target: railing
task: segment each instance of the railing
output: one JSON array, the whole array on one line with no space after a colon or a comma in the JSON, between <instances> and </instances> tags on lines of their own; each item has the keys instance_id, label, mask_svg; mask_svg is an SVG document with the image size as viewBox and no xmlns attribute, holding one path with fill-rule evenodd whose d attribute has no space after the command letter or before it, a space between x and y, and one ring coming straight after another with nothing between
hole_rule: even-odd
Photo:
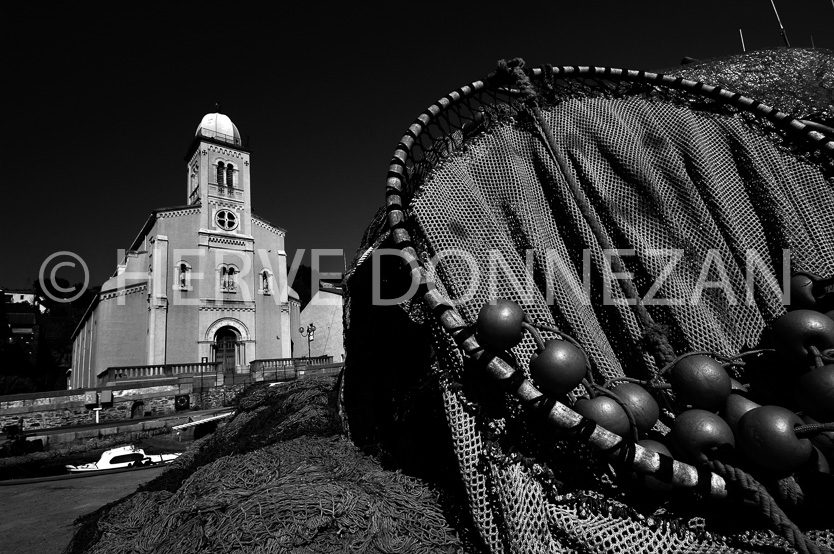
<instances>
[{"instance_id":1,"label":"railing","mask_svg":"<svg viewBox=\"0 0 834 554\"><path fill-rule=\"evenodd\" d=\"M344 366L344 364L340 362L327 364L305 366L297 370L297 378L303 379L306 378L317 377L336 376L340 373Z\"/></svg>"},{"instance_id":2,"label":"railing","mask_svg":"<svg viewBox=\"0 0 834 554\"><path fill-rule=\"evenodd\" d=\"M332 364L333 362L333 356L317 356L319 357L305 358L299 358L304 362L303 365L314 366Z\"/></svg>"},{"instance_id":3,"label":"railing","mask_svg":"<svg viewBox=\"0 0 834 554\"><path fill-rule=\"evenodd\" d=\"M255 360L250 363L250 374L253 380L258 381L279 381L292 380L298 378L300 369L303 372L306 368L327 365L333 363L333 356L320 356L311 358L295 358Z\"/></svg>"},{"instance_id":4,"label":"railing","mask_svg":"<svg viewBox=\"0 0 834 554\"><path fill-rule=\"evenodd\" d=\"M285 359L273 359L255 360L250 363L250 368L259 370L262 369L279 369L294 368L296 364L297 360L293 358L289 358Z\"/></svg>"},{"instance_id":5,"label":"railing","mask_svg":"<svg viewBox=\"0 0 834 554\"><path fill-rule=\"evenodd\" d=\"M204 127L200 127L200 135L206 137L213 138L218 141L237 146L241 146L242 144L240 139L233 136L222 133L208 129Z\"/></svg>"},{"instance_id":6,"label":"railing","mask_svg":"<svg viewBox=\"0 0 834 554\"><path fill-rule=\"evenodd\" d=\"M222 362L209 362L207 363L163 364L156 365L111 367L98 374L99 382L103 384L160 379L175 377L179 375L193 375L205 378L216 377L222 381L224 377L221 370ZM327 369L327 366L337 366L333 362L333 356L320 356L309 358L263 359L250 362L248 375L244 377L254 381L274 381L293 380L306 373L315 372L318 368ZM230 377L239 378L239 373Z\"/></svg>"},{"instance_id":7,"label":"railing","mask_svg":"<svg viewBox=\"0 0 834 554\"><path fill-rule=\"evenodd\" d=\"M156 365L111 367L99 374L99 379L106 383L110 383L126 381L135 381L160 378L168 378L185 374L218 373L222 362L209 362L206 363L166 364Z\"/></svg>"}]
</instances>

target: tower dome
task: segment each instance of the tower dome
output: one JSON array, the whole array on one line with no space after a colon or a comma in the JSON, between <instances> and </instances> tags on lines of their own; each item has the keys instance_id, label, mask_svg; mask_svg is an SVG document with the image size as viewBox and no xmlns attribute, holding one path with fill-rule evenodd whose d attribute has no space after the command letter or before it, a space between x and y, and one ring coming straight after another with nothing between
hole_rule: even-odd
<instances>
[{"instance_id":1,"label":"tower dome","mask_svg":"<svg viewBox=\"0 0 834 554\"><path fill-rule=\"evenodd\" d=\"M199 125L195 133L196 136L204 136L214 138L229 143L239 145L241 144L240 134L237 128L228 116L219 112L217 113L210 113L205 115Z\"/></svg>"}]
</instances>

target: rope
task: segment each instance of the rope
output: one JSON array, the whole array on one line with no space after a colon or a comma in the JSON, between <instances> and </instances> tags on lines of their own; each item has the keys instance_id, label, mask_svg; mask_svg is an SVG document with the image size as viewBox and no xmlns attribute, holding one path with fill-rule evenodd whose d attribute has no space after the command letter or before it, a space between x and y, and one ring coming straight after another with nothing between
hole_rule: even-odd
<instances>
[{"instance_id":1,"label":"rope","mask_svg":"<svg viewBox=\"0 0 834 554\"><path fill-rule=\"evenodd\" d=\"M525 62L522 58L514 58L508 61L503 59L498 61L496 71L488 77L488 83L498 89L502 86L506 86L518 89L518 93L522 100L527 100L534 99L537 95L536 89L532 84L528 76L524 70Z\"/></svg>"},{"instance_id":2,"label":"rope","mask_svg":"<svg viewBox=\"0 0 834 554\"><path fill-rule=\"evenodd\" d=\"M805 500L805 495L793 476L789 476L778 480L775 485L776 493L783 506L788 505L794 507L801 506Z\"/></svg>"},{"instance_id":3,"label":"rope","mask_svg":"<svg viewBox=\"0 0 834 554\"><path fill-rule=\"evenodd\" d=\"M653 321L644 322L643 344L654 356L657 361L659 366L666 366L676 359L675 352L669 341L666 331L666 327ZM645 312L645 307L640 306Z\"/></svg>"},{"instance_id":4,"label":"rope","mask_svg":"<svg viewBox=\"0 0 834 554\"><path fill-rule=\"evenodd\" d=\"M818 423L799 425L794 428L794 432L798 438L803 438L816 435L820 433L834 431L834 422L829 422L827 423Z\"/></svg>"},{"instance_id":5,"label":"rope","mask_svg":"<svg viewBox=\"0 0 834 554\"><path fill-rule=\"evenodd\" d=\"M734 485L736 490L746 499L754 502L776 531L802 554L832 554L831 550L820 546L808 537L791 521L764 487L750 475L739 469L728 465L716 460L711 460L706 464L709 469L724 478L728 485Z\"/></svg>"}]
</instances>

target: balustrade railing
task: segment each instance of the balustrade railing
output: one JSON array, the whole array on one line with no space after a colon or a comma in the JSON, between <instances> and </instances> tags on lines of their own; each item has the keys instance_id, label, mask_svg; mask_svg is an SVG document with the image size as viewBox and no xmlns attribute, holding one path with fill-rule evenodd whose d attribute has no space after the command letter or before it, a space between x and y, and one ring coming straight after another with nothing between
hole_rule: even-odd
<instances>
[{"instance_id":1,"label":"balustrade railing","mask_svg":"<svg viewBox=\"0 0 834 554\"><path fill-rule=\"evenodd\" d=\"M168 378L186 374L216 373L220 370L221 362L198 363L172 364L167 364L140 366L131 366L111 367L99 374L99 379L106 383L162 378Z\"/></svg>"},{"instance_id":2,"label":"balustrade railing","mask_svg":"<svg viewBox=\"0 0 834 554\"><path fill-rule=\"evenodd\" d=\"M305 358L300 359L304 361L304 365L314 366L332 364L333 362L333 356L317 356L319 357Z\"/></svg>"},{"instance_id":3,"label":"balustrade railing","mask_svg":"<svg viewBox=\"0 0 834 554\"><path fill-rule=\"evenodd\" d=\"M296 359L292 358L287 358L285 359L273 359L255 360L250 363L250 368L263 369L286 369L295 367L296 363Z\"/></svg>"},{"instance_id":4,"label":"balustrade railing","mask_svg":"<svg viewBox=\"0 0 834 554\"><path fill-rule=\"evenodd\" d=\"M196 363L110 367L99 374L99 380L102 384L170 378L181 375L222 376L221 362ZM323 366L333 365L333 356L320 356L314 357L252 360L249 365L249 377L256 381L273 381L292 380L299 377L299 372Z\"/></svg>"},{"instance_id":5,"label":"balustrade railing","mask_svg":"<svg viewBox=\"0 0 834 554\"><path fill-rule=\"evenodd\" d=\"M255 381L273 381L292 380L297 378L299 369L303 369L310 366L320 366L334 363L332 356L321 356L310 358L291 358L254 360L250 364L250 374Z\"/></svg>"}]
</instances>

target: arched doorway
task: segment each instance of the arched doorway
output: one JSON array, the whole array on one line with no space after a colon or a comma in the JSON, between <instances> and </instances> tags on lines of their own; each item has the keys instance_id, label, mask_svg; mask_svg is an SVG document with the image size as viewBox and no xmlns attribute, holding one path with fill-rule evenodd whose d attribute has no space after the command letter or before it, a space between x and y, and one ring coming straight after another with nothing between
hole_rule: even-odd
<instances>
[{"instance_id":1,"label":"arched doorway","mask_svg":"<svg viewBox=\"0 0 834 554\"><path fill-rule=\"evenodd\" d=\"M223 326L216 333L214 347L215 361L221 363L220 370L224 373L231 373L235 372L237 353L237 347L239 343L239 337L237 332L232 326Z\"/></svg>"},{"instance_id":2,"label":"arched doorway","mask_svg":"<svg viewBox=\"0 0 834 554\"><path fill-rule=\"evenodd\" d=\"M144 417L144 405L143 401L137 401L132 404L131 411L131 419L135 419Z\"/></svg>"}]
</instances>

